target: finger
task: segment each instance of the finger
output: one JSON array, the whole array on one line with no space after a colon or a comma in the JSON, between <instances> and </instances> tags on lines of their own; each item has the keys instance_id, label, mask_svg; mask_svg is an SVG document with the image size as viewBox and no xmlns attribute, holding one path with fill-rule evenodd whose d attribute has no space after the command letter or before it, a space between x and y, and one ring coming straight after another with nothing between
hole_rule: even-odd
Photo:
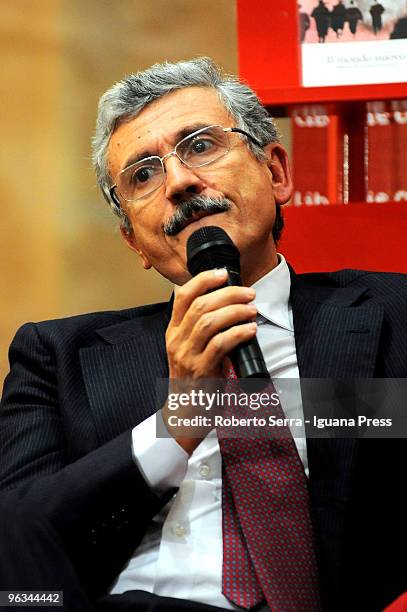
<instances>
[{"instance_id":1,"label":"finger","mask_svg":"<svg viewBox=\"0 0 407 612\"><path fill-rule=\"evenodd\" d=\"M208 294L196 298L191 305L184 317L183 322L191 320L194 325L203 314L213 312L226 306L236 304L246 304L255 298L255 290L249 287L235 286L222 287Z\"/></svg>"},{"instance_id":2,"label":"finger","mask_svg":"<svg viewBox=\"0 0 407 612\"><path fill-rule=\"evenodd\" d=\"M219 363L235 348L242 343L250 340L256 335L257 329L257 324L254 322L250 322L234 326L218 334L211 339L202 355L205 364Z\"/></svg>"},{"instance_id":3,"label":"finger","mask_svg":"<svg viewBox=\"0 0 407 612\"><path fill-rule=\"evenodd\" d=\"M194 300L198 297L213 289L220 287L226 282L227 276L226 269L218 269L201 272L186 283L176 291L171 319L171 323L177 326L183 319L187 310L188 310Z\"/></svg>"},{"instance_id":4,"label":"finger","mask_svg":"<svg viewBox=\"0 0 407 612\"><path fill-rule=\"evenodd\" d=\"M237 324L241 324L249 321L257 315L257 308L252 304L234 304L223 307L217 310L206 313L201 316L194 326L188 338L189 352L192 354L198 354L204 351L207 345L215 335Z\"/></svg>"},{"instance_id":5,"label":"finger","mask_svg":"<svg viewBox=\"0 0 407 612\"><path fill-rule=\"evenodd\" d=\"M191 305L185 314L178 328L179 333L185 337L190 336L196 324L199 322L200 318L208 313L215 313L220 309L229 305L246 304L252 301L255 296L255 292L252 288L237 286L230 286L220 288L210 293L196 298Z\"/></svg>"}]
</instances>

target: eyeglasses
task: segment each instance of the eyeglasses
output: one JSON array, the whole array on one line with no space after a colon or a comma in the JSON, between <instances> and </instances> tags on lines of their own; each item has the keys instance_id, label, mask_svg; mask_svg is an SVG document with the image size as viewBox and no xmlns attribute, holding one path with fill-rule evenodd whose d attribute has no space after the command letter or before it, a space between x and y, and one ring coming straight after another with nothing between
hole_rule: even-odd
<instances>
[{"instance_id":1,"label":"eyeglasses","mask_svg":"<svg viewBox=\"0 0 407 612\"><path fill-rule=\"evenodd\" d=\"M175 146L174 150L161 157L153 156L142 159L128 166L118 173L115 184L109 190L110 196L119 208L120 204L115 189L126 202L133 202L148 196L159 188L164 183L166 170L164 164L165 160L174 155L185 165L189 168L197 168L209 165L226 155L231 149L229 138L229 133L234 132L242 134L258 146L262 147L261 143L255 138L244 130L237 128L224 128L215 124L196 131L184 138Z\"/></svg>"}]
</instances>

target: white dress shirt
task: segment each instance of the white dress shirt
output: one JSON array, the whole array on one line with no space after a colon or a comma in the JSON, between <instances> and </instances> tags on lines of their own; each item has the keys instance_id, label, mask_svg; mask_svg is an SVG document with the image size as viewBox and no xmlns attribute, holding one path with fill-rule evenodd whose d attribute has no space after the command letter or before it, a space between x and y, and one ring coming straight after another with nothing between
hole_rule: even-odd
<instances>
[{"instance_id":1,"label":"white dress shirt","mask_svg":"<svg viewBox=\"0 0 407 612\"><path fill-rule=\"evenodd\" d=\"M172 487L179 487L178 492L155 517L140 544L111 590L112 594L138 589L164 596L186 599L234 610L238 609L222 595L222 550L221 457L215 429L202 441L190 457L173 438L156 438L156 423L154 414L133 429L133 452L135 460L151 487L159 494ZM295 345L292 312L289 302L290 286L290 274L283 255L279 255L279 265L252 286L256 291L255 304L258 310L258 328L257 337L272 379L283 378L298 379L298 393L290 393L288 402L284 402L284 393L280 400L286 417L303 419L297 360ZM305 437L295 439L305 471L308 475Z\"/></svg>"}]
</instances>

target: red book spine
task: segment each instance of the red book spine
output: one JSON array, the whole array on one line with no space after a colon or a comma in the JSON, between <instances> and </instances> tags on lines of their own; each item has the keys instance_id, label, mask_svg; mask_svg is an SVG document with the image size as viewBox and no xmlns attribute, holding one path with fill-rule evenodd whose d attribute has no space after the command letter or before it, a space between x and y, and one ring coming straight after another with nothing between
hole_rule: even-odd
<instances>
[{"instance_id":1,"label":"red book spine","mask_svg":"<svg viewBox=\"0 0 407 612\"><path fill-rule=\"evenodd\" d=\"M393 199L396 201L407 201L407 100L399 100L391 102L392 122L394 145L395 152L394 157L394 190Z\"/></svg>"},{"instance_id":2,"label":"red book spine","mask_svg":"<svg viewBox=\"0 0 407 612\"><path fill-rule=\"evenodd\" d=\"M324 205L344 202L344 132L341 119L337 114L327 114L325 107L312 105L307 107L296 107L293 111L291 118L292 122L292 155L293 175L295 191L292 203L295 206L304 205Z\"/></svg>"},{"instance_id":3,"label":"red book spine","mask_svg":"<svg viewBox=\"0 0 407 612\"><path fill-rule=\"evenodd\" d=\"M365 134L365 166L366 202L385 202L393 199L395 190L395 168L396 164L395 133L390 105L386 101L367 102L367 108Z\"/></svg>"}]
</instances>

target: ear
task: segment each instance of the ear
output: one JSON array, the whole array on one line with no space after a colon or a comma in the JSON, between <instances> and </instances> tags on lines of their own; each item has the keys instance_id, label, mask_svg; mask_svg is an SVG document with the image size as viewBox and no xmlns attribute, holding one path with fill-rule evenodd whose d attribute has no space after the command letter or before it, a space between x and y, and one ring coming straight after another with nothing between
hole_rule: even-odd
<instances>
[{"instance_id":1,"label":"ear","mask_svg":"<svg viewBox=\"0 0 407 612\"><path fill-rule=\"evenodd\" d=\"M268 166L272 176L272 183L276 202L282 205L286 204L292 196L293 190L293 186L290 165L287 153L283 146L278 143L269 143L264 149L267 156L267 166Z\"/></svg>"},{"instance_id":2,"label":"ear","mask_svg":"<svg viewBox=\"0 0 407 612\"><path fill-rule=\"evenodd\" d=\"M133 230L129 231L122 227L120 229L122 236L129 248L138 254L142 261L143 267L147 270L151 268L152 266L148 258L138 246L136 238Z\"/></svg>"}]
</instances>

